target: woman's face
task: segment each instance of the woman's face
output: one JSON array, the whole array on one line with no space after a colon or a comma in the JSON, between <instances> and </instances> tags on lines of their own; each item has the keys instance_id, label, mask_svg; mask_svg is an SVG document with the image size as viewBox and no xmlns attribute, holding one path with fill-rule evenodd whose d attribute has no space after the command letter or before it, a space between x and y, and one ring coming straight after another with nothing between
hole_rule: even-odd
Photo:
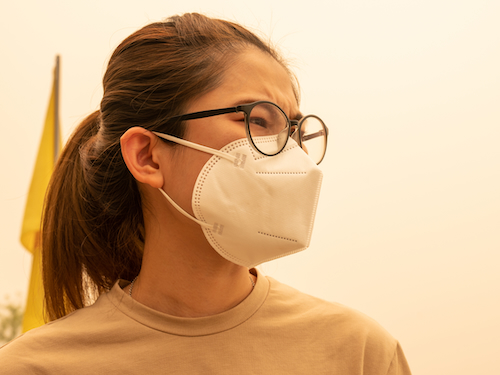
<instances>
[{"instance_id":1,"label":"woman's face","mask_svg":"<svg viewBox=\"0 0 500 375\"><path fill-rule=\"evenodd\" d=\"M275 59L259 50L251 48L239 55L225 72L225 76L221 85L215 89L203 95L186 108L186 113L231 107L263 100L274 102L281 107L291 119L299 116L298 106L291 81L287 72ZM204 165L213 155L183 146L178 145L171 154L169 166L164 170L165 180L164 190L179 204L188 212L193 215L191 204L192 191L199 173ZM244 113L233 113L188 121L184 138L192 142L216 149L220 149L233 141L246 137Z\"/></svg>"}]
</instances>

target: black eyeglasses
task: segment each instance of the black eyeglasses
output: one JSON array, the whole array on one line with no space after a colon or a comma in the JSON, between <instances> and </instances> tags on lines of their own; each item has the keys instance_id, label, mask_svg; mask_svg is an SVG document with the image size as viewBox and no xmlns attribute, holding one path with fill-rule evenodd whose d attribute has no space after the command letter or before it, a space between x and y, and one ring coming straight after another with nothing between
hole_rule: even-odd
<instances>
[{"instance_id":1,"label":"black eyeglasses","mask_svg":"<svg viewBox=\"0 0 500 375\"><path fill-rule=\"evenodd\" d=\"M277 105L268 101L258 101L253 103L240 105L233 107L203 111L170 117L167 121L183 121L210 117L225 114L243 112L245 116L246 131L247 137L254 148L260 153L267 156L273 156L281 152L285 147L290 137L294 139L303 150L318 164L322 161L325 154L327 145L328 129L322 120L318 117L314 115L308 115L298 120L290 120L284 111Z\"/></svg>"}]
</instances>

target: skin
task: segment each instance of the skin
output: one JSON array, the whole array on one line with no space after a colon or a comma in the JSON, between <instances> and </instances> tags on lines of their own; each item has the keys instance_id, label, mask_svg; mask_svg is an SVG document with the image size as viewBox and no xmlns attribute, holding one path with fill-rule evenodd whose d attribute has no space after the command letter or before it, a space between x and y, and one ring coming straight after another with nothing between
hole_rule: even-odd
<instances>
[{"instance_id":1,"label":"skin","mask_svg":"<svg viewBox=\"0 0 500 375\"><path fill-rule=\"evenodd\" d=\"M134 285L132 297L141 303L160 312L182 317L199 317L213 315L227 310L239 304L252 290L248 269L228 261L219 255L207 241L199 225L181 214L163 197L158 188L162 188L178 204L194 217L191 205L192 193L199 172L212 155L183 146L172 146L161 141L152 133L140 127L135 127L128 130L121 138L122 155L128 168L137 181L142 195L146 234L142 269ZM250 48L239 55L227 70L220 86L198 98L187 108L186 113L228 107L260 100L276 102L292 119L300 115L290 79L285 69L270 56L258 50ZM229 114L188 121L185 139L213 148L218 149L233 141L246 137L243 114Z\"/></svg>"}]
</instances>

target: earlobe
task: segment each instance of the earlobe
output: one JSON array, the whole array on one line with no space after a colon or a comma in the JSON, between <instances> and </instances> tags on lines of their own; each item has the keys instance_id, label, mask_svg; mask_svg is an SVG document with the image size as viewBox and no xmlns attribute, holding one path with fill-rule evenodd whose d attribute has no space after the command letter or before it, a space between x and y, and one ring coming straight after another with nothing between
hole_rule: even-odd
<instances>
[{"instance_id":1,"label":"earlobe","mask_svg":"<svg viewBox=\"0 0 500 375\"><path fill-rule=\"evenodd\" d=\"M159 139L151 132L141 127L134 127L127 130L120 139L121 149L124 160L129 170L137 181L151 186L155 188L161 188L164 182L163 175L160 168L159 159L157 156L158 150L157 144Z\"/></svg>"}]
</instances>

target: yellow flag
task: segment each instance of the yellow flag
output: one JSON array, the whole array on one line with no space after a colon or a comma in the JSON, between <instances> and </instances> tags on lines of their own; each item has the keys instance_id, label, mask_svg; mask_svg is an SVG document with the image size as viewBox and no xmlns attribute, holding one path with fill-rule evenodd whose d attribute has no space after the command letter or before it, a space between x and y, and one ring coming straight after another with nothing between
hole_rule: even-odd
<instances>
[{"instance_id":1,"label":"yellow flag","mask_svg":"<svg viewBox=\"0 0 500 375\"><path fill-rule=\"evenodd\" d=\"M44 198L51 175L53 171L58 151L61 145L60 132L58 128L58 95L59 57L57 57L53 85L44 127L33 174L25 209L21 233L21 242L25 248L33 254L33 258L27 302L23 322L23 332L45 324L43 298L43 288L41 276L41 265L40 228Z\"/></svg>"}]
</instances>

